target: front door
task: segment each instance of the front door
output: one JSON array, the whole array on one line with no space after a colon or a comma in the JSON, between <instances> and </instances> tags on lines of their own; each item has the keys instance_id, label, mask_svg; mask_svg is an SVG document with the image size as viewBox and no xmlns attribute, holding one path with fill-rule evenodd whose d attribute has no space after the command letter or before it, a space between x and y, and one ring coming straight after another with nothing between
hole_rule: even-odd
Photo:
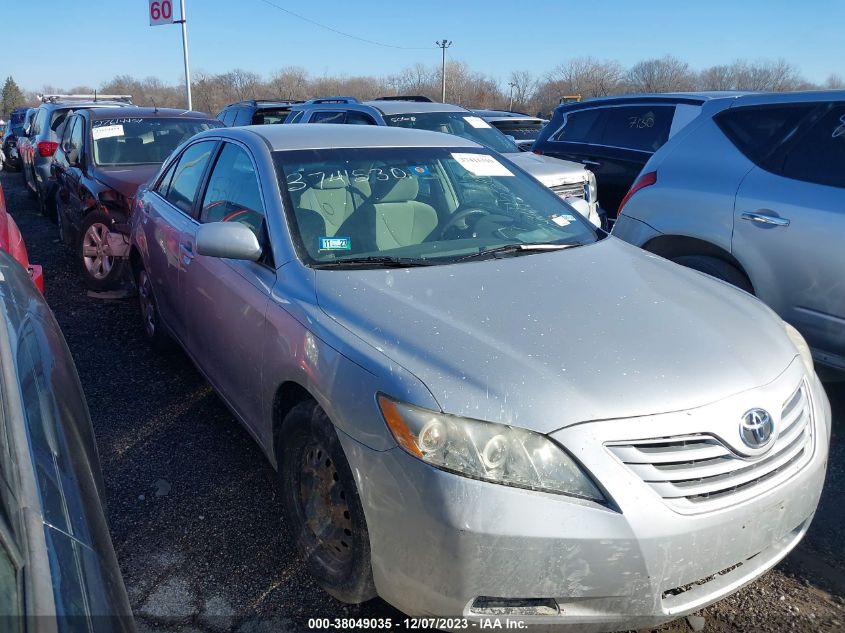
<instances>
[{"instance_id":1,"label":"front door","mask_svg":"<svg viewBox=\"0 0 845 633\"><path fill-rule=\"evenodd\" d=\"M190 324L185 341L189 351L216 389L258 437L262 412L261 385L263 358L267 335L266 312L276 277L267 245L268 258L258 262L230 260L196 254L196 225L191 235L184 236L191 244L194 254L182 269L180 285L184 289L185 311ZM264 206L260 183L251 155L244 147L232 142L223 143L215 161L199 206L199 223L224 222L242 222L255 231L261 243L267 244Z\"/></svg>"}]
</instances>

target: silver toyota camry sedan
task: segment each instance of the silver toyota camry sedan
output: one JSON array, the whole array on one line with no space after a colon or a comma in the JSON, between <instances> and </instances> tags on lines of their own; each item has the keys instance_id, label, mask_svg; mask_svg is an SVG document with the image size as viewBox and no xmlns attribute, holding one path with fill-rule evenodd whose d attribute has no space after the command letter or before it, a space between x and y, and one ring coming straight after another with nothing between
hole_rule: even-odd
<instances>
[{"instance_id":1,"label":"silver toyota camry sedan","mask_svg":"<svg viewBox=\"0 0 845 633\"><path fill-rule=\"evenodd\" d=\"M436 625L459 629L488 617L513 618L537 627L609 630L657 625L718 600L771 568L799 542L813 518L825 475L831 411L803 338L765 305L741 290L633 247L596 229L568 205L505 158L464 139L414 130L317 124L216 129L199 134L178 149L137 197L131 230L132 253L145 334L156 347L176 339L277 467L286 525L314 577L333 597L359 603L379 595L409 615L450 617Z\"/></svg>"}]
</instances>

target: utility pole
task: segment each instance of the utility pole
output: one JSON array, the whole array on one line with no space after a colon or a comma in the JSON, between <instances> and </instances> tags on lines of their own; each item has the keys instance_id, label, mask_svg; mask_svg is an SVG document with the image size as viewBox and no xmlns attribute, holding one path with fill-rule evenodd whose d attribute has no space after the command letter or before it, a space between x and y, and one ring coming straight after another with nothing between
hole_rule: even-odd
<instances>
[{"instance_id":1,"label":"utility pole","mask_svg":"<svg viewBox=\"0 0 845 633\"><path fill-rule=\"evenodd\" d=\"M185 4L185 0L181 0L181 20L177 21L181 24L182 31L183 49L186 89L186 95L187 109L192 110L192 103L191 84L189 64L188 42L186 16Z\"/></svg>"},{"instance_id":2,"label":"utility pole","mask_svg":"<svg viewBox=\"0 0 845 633\"><path fill-rule=\"evenodd\" d=\"M442 85L442 102L445 103L446 99L446 49L450 47L452 42L445 39L435 42L436 46L442 49L442 69L441 73Z\"/></svg>"},{"instance_id":3,"label":"utility pole","mask_svg":"<svg viewBox=\"0 0 845 633\"><path fill-rule=\"evenodd\" d=\"M515 88L517 83L511 82L508 84L510 88L510 98L509 111L513 111L514 87Z\"/></svg>"}]
</instances>

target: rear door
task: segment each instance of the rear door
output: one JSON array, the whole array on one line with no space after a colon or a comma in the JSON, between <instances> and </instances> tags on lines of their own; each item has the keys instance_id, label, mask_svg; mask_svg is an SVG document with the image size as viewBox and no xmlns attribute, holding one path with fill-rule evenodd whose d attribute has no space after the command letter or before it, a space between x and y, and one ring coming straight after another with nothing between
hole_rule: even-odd
<instances>
[{"instance_id":1,"label":"rear door","mask_svg":"<svg viewBox=\"0 0 845 633\"><path fill-rule=\"evenodd\" d=\"M180 288L180 271L194 258L192 237L197 223L193 216L196 197L211 157L218 144L217 140L203 140L192 144L184 150L178 160L167 169L152 191L146 196L147 202L142 222L147 249L149 270L160 315L169 328L184 344L186 340L186 322L187 316L184 312L184 302Z\"/></svg>"},{"instance_id":2,"label":"rear door","mask_svg":"<svg viewBox=\"0 0 845 633\"><path fill-rule=\"evenodd\" d=\"M749 109L748 120L772 119L772 126L778 119L785 121L773 138L769 150L764 146L755 160L758 164L744 179L737 191L732 249L748 271L759 297L802 332L820 360L845 367L845 250L842 241L845 225L845 101L808 104L786 104L770 107ZM743 116L743 108L737 108L734 117Z\"/></svg>"},{"instance_id":3,"label":"rear door","mask_svg":"<svg viewBox=\"0 0 845 633\"><path fill-rule=\"evenodd\" d=\"M190 324L185 341L189 351L220 394L258 436L261 416L261 371L266 340L266 310L276 277L269 246L262 189L253 157L245 147L232 141L222 145L210 174L199 207L199 223L224 222L240 222L250 227L264 246L267 256L258 262L233 260L195 254L183 267L180 274L184 294L187 319ZM189 241L195 240L197 225L192 225L190 234L183 236Z\"/></svg>"}]
</instances>

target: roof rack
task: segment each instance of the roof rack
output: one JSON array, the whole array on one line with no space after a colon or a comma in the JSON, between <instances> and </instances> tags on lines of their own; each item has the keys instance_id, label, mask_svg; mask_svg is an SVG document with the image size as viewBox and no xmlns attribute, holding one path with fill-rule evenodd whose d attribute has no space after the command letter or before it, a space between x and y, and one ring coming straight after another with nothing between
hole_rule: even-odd
<instances>
[{"instance_id":1,"label":"roof rack","mask_svg":"<svg viewBox=\"0 0 845 633\"><path fill-rule=\"evenodd\" d=\"M92 94L45 94L37 95L37 98L43 103L55 103L60 101L77 100L86 100L96 102L100 100L120 101L132 104L132 95L125 95L99 94L95 92Z\"/></svg>"},{"instance_id":2,"label":"roof rack","mask_svg":"<svg viewBox=\"0 0 845 633\"><path fill-rule=\"evenodd\" d=\"M311 99L305 102L307 104L356 104L361 102L354 97L348 96L332 96L330 97L324 97Z\"/></svg>"},{"instance_id":3,"label":"roof rack","mask_svg":"<svg viewBox=\"0 0 845 633\"><path fill-rule=\"evenodd\" d=\"M397 95L395 96L384 96L378 97L373 101L399 101L422 102L426 102L433 103L432 99L428 97L420 95Z\"/></svg>"},{"instance_id":4,"label":"roof rack","mask_svg":"<svg viewBox=\"0 0 845 633\"><path fill-rule=\"evenodd\" d=\"M263 103L286 104L294 105L295 104L303 103L303 100L289 99L249 99L228 104L226 107L245 104L256 106Z\"/></svg>"}]
</instances>

